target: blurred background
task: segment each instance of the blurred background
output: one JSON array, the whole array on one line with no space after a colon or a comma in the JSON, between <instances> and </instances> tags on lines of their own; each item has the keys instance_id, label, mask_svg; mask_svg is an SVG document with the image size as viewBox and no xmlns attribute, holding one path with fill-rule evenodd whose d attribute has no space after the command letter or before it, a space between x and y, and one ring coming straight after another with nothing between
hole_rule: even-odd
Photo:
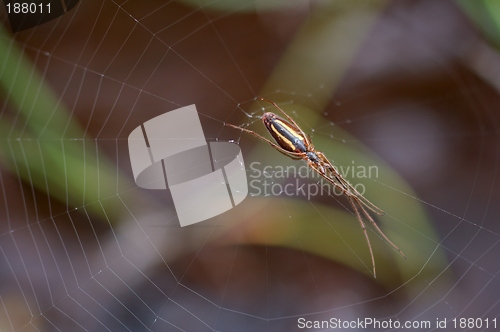
<instances>
[{"instance_id":1,"label":"blurred background","mask_svg":"<svg viewBox=\"0 0 500 332\"><path fill-rule=\"evenodd\" d=\"M299 331L298 320L365 319L429 322L434 330L437 319L446 321L450 329L454 318L479 318L483 328L500 314L500 226L499 221L500 105L500 5L495 1L282 1L158 1L86 1L55 20L18 32L12 32L5 8L1 8L0 63L0 331ZM135 185L126 144L130 131L151 118L186 105L196 104L208 140L236 141L242 149L249 179L256 173L248 166L254 162L271 168L300 165L255 138L223 125L227 122L243 126L269 137L259 119L264 111L273 111L259 96L275 101L311 136L316 148L326 154L338 167L377 166L377 177L346 176L350 181L366 186L366 196L387 213L376 221L392 241L401 248L408 258L403 260L369 227L377 268L377 279L371 275L371 262L365 238L345 199L331 195L293 196L280 192L265 195L252 192L238 207L202 223L180 228L169 190L144 190ZM259 177L275 184L298 183L306 186L319 180L276 176L272 171ZM361 330L394 330L368 326Z\"/></svg>"}]
</instances>

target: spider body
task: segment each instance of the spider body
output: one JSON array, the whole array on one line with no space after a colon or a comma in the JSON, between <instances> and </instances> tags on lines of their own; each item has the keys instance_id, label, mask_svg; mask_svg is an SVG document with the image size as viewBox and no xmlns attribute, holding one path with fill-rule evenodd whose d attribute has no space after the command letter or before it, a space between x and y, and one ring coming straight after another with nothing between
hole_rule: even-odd
<instances>
[{"instance_id":1,"label":"spider body","mask_svg":"<svg viewBox=\"0 0 500 332\"><path fill-rule=\"evenodd\" d=\"M319 163L320 160L316 153L311 151L307 151L306 153L306 157L307 155L309 161L316 163Z\"/></svg>"},{"instance_id":2,"label":"spider body","mask_svg":"<svg viewBox=\"0 0 500 332\"><path fill-rule=\"evenodd\" d=\"M289 152L294 153L305 153L308 149L306 144L307 140L301 133L298 127L295 126L295 125L271 112L265 112L262 117L263 123L280 147Z\"/></svg>"},{"instance_id":3,"label":"spider body","mask_svg":"<svg viewBox=\"0 0 500 332\"><path fill-rule=\"evenodd\" d=\"M295 159L303 159L312 162L316 164L320 164L320 158L316 153L310 142L310 138L305 136L305 135L297 126L273 113L269 112L265 112L262 117L263 123L280 147L288 152L295 153L302 155L298 158L294 155L293 156L287 155Z\"/></svg>"},{"instance_id":4,"label":"spider body","mask_svg":"<svg viewBox=\"0 0 500 332\"><path fill-rule=\"evenodd\" d=\"M266 142L283 154L293 159L305 161L310 167L324 179L339 189L346 196L363 231L370 252L373 270L373 276L376 277L375 261L369 237L363 219L368 220L373 226L380 236L396 250L402 257L406 258L402 251L394 244L390 241L378 226L368 211L370 211L383 216L384 212L359 193L338 171L322 152L316 151L309 136L305 134L292 118L285 113L277 104L271 101L261 98L283 113L286 119L270 112L263 113L262 120L265 126L276 142L275 143L253 131L230 124L225 123L225 125L235 128L252 135Z\"/></svg>"}]
</instances>

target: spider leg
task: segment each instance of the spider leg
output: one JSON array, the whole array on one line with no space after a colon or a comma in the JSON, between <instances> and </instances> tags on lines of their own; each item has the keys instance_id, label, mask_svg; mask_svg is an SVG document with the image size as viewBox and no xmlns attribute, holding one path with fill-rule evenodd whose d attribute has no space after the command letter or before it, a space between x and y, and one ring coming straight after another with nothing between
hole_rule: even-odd
<instances>
[{"instance_id":1,"label":"spider leg","mask_svg":"<svg viewBox=\"0 0 500 332\"><path fill-rule=\"evenodd\" d=\"M371 211L379 215L385 215L385 212L378 207L377 206L362 195L346 180L342 177L338 171L334 168L333 172L334 174L336 179L344 185L348 187L352 195L358 198L363 205Z\"/></svg>"},{"instance_id":2,"label":"spider leg","mask_svg":"<svg viewBox=\"0 0 500 332\"><path fill-rule=\"evenodd\" d=\"M372 263L373 273L374 278L376 278L376 270L374 256L370 240L367 232L365 223L363 221L357 205L355 199L352 197L348 197L352 207L355 213L363 232L368 245Z\"/></svg>"},{"instance_id":3,"label":"spider leg","mask_svg":"<svg viewBox=\"0 0 500 332\"><path fill-rule=\"evenodd\" d=\"M373 218L368 212L365 207L374 212L379 214L378 211L382 212L382 214L386 214L362 195L358 192L357 192L353 186L340 176L341 175L337 172L335 179L349 188L349 189L354 191L353 193L342 188L339 189L343 189L344 194L351 200L355 200L356 203L366 217L375 228L385 241L393 247L402 257L406 259L406 257L402 251L386 236L376 223ZM333 180L329 182L335 184ZM323 177L328 180L328 177ZM376 210L371 207L372 205ZM369 203L370 205L366 204Z\"/></svg>"},{"instance_id":4,"label":"spider leg","mask_svg":"<svg viewBox=\"0 0 500 332\"><path fill-rule=\"evenodd\" d=\"M373 253L371 245L362 216L360 210L386 242L404 258L406 259L406 257L402 251L391 241L388 238L379 227L364 206L367 206L368 209L372 210L361 198L365 198L353 188L354 192L349 191L352 186L339 175L331 178L319 170L317 164L310 161L308 163L310 167L326 180L341 190L345 194L354 210L354 211L362 229L368 244L373 266L373 272L375 277L375 266ZM339 181L341 183L337 183L335 180ZM348 189L347 190L344 184L345 183ZM367 200L371 205L373 203L372 203ZM379 210L381 210L374 206Z\"/></svg>"},{"instance_id":5,"label":"spider leg","mask_svg":"<svg viewBox=\"0 0 500 332\"><path fill-rule=\"evenodd\" d=\"M374 256L369 237L367 232L365 223L364 223L358 208L359 205L364 213L368 213L362 207L359 202L361 202L358 198L356 201L356 196L349 192L345 187L340 184L336 182L331 178L330 178L319 170L317 164L310 161L308 163L310 167L326 180L341 190L345 195L348 199L355 213L357 219L361 227L365 237L369 250L371 258L374 278L376 278L376 273ZM358 205L355 203L358 202ZM368 219L372 220L371 218Z\"/></svg>"},{"instance_id":6,"label":"spider leg","mask_svg":"<svg viewBox=\"0 0 500 332\"><path fill-rule=\"evenodd\" d=\"M383 215L386 213L378 207L357 191L348 181L344 179L338 171L326 157L322 152L315 152L318 156L327 167L331 173L334 178L351 192L351 194L358 197L363 205L370 210L375 213L379 215Z\"/></svg>"},{"instance_id":7,"label":"spider leg","mask_svg":"<svg viewBox=\"0 0 500 332\"><path fill-rule=\"evenodd\" d=\"M255 132L232 124L226 123L224 123L224 125L237 129L252 135L266 142L272 146L274 148L283 154L291 158L296 160L303 159L303 153L290 152L282 148L268 139L260 135Z\"/></svg>"},{"instance_id":8,"label":"spider leg","mask_svg":"<svg viewBox=\"0 0 500 332\"><path fill-rule=\"evenodd\" d=\"M389 239L383 232L375 222L373 218L371 216L362 205L361 205L358 197L354 197L356 198L352 198L357 202L358 202L358 205L361 209L363 213L374 227L377 231L387 243L391 245L405 260L407 258L406 257L402 251L391 241Z\"/></svg>"},{"instance_id":9,"label":"spider leg","mask_svg":"<svg viewBox=\"0 0 500 332\"><path fill-rule=\"evenodd\" d=\"M349 197L350 197L350 195L346 188L339 183L335 182L335 180L327 176L326 174L319 170L317 164L311 161L308 161L308 164L313 170L327 181L336 187L340 189L342 193Z\"/></svg>"}]
</instances>

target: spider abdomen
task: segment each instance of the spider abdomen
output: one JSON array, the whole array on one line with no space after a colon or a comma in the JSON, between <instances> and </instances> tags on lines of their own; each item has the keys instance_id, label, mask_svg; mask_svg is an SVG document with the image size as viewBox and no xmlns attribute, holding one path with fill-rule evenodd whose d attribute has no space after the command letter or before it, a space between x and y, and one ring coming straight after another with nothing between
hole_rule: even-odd
<instances>
[{"instance_id":1,"label":"spider abdomen","mask_svg":"<svg viewBox=\"0 0 500 332\"><path fill-rule=\"evenodd\" d=\"M301 152L303 153L307 151L305 140L300 131L295 125L271 112L267 112L263 114L262 119L265 126L273 137L279 146L287 151L292 152Z\"/></svg>"}]
</instances>

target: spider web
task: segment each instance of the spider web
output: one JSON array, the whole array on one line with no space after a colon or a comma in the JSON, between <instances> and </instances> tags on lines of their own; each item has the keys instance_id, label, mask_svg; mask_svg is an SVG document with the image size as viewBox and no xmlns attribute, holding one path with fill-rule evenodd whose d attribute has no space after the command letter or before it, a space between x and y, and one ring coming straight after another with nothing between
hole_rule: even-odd
<instances>
[{"instance_id":1,"label":"spider web","mask_svg":"<svg viewBox=\"0 0 500 332\"><path fill-rule=\"evenodd\" d=\"M376 320L381 324L351 325L352 330L396 330L392 322L410 322L416 330L436 330L446 322L448 329L493 330L500 313L500 267L498 257L500 247L498 170L500 153L497 83L491 74L500 60L454 4L442 2L353 3L287 2L107 1L83 1L61 18L13 35L7 32L7 17L3 14L0 163L0 331L306 331L305 321L316 331L336 329L330 323ZM248 179L258 179L245 201L228 212L191 227L180 227L169 191L142 190L134 184L126 140L133 129L157 115L195 103L208 140L235 141L243 151ZM267 136L259 119L264 111L277 111L257 98L261 96L276 102L311 136L317 150L324 152L351 181L365 184L367 197L387 212L376 220L387 235L406 253L406 261L400 257L368 226L377 265L377 279L373 279L366 241L345 200L333 194L289 195L283 190L286 183L304 189L320 180L293 177L292 168L280 174L281 166L302 167L253 137L224 126L227 121ZM365 178L350 172L356 167L378 166L378 175ZM274 191L258 192L266 181ZM471 317L476 325L457 325Z\"/></svg>"}]
</instances>

